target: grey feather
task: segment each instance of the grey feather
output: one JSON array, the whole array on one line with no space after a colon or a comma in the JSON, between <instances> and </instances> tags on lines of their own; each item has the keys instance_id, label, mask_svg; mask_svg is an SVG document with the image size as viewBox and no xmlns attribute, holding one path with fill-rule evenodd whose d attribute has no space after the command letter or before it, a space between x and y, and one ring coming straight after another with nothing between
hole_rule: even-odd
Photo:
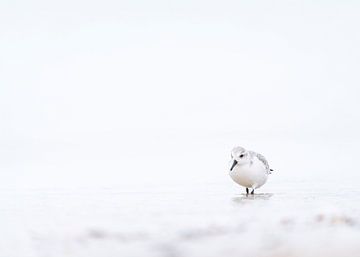
<instances>
[{"instance_id":1,"label":"grey feather","mask_svg":"<svg viewBox=\"0 0 360 257\"><path fill-rule=\"evenodd\" d=\"M257 158L263 163L265 167L268 174L271 174L270 168L268 163L265 157L262 155L256 152L250 151L249 152L252 158L256 157Z\"/></svg>"}]
</instances>

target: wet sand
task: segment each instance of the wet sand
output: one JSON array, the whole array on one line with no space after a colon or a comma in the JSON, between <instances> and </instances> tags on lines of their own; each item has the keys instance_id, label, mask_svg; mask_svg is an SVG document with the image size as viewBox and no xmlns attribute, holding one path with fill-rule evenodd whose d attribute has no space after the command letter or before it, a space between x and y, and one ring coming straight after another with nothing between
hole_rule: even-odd
<instances>
[{"instance_id":1,"label":"wet sand","mask_svg":"<svg viewBox=\"0 0 360 257\"><path fill-rule=\"evenodd\" d=\"M305 144L301 139L297 142L283 141L260 143L274 171L266 184L252 195L244 195L245 190L231 181L227 173L227 156L228 145L235 140L231 137L210 144L206 138L193 149L188 149L188 144L174 143L166 139L156 153L147 155L143 161L149 164L149 170L136 173L139 163L129 159L129 165L116 166L117 162L99 162L104 169L83 169L83 174L78 170L66 170L64 165L58 172L45 170L41 175L33 171L22 176L23 182L21 186L13 187L3 183L0 189L0 242L1 256L12 257L116 257L120 256L139 257L213 257L224 256L231 257L244 256L277 257L360 256L360 186L356 168L357 144L351 141L347 143L327 142ZM127 179L132 175L137 179L142 174L150 174L152 183L125 183L117 185L100 185L100 179L107 175L116 182ZM93 185L85 186L78 183L92 174L96 180ZM162 149L170 149L173 145L178 147L166 157ZM113 167L114 173L107 174L103 163L109 168ZM170 165L180 159L178 167ZM247 143L257 148L254 140ZM53 184L51 177L57 178ZM43 186L35 184L43 181ZM60 177L65 182L59 183Z\"/></svg>"},{"instance_id":2,"label":"wet sand","mask_svg":"<svg viewBox=\"0 0 360 257\"><path fill-rule=\"evenodd\" d=\"M2 191L2 207L0 211L6 234L2 234L2 256L47 256L51 257L66 256L153 256L166 257L197 256L348 256L360 256L360 246L358 242L360 237L359 212L360 193L358 188L343 187L341 193L330 190L331 186L327 183L319 184L315 188L310 184L296 181L278 184L273 183L253 195L243 194L241 188L214 184L183 187L151 187L141 189L107 188L49 189L14 191Z\"/></svg>"}]
</instances>

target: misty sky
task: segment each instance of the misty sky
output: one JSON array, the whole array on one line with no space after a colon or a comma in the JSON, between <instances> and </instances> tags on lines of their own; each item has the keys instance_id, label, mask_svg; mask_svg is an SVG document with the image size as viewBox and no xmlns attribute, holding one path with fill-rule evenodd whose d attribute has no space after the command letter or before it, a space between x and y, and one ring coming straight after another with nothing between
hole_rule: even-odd
<instances>
[{"instance_id":1,"label":"misty sky","mask_svg":"<svg viewBox=\"0 0 360 257\"><path fill-rule=\"evenodd\" d=\"M36 158L39 162L49 154L66 161L66 150L60 149L87 148L93 143L111 155L113 150L136 143L136 148L155 133L172 133L176 136L193 136L209 133L267 134L272 136L287 135L305 135L333 137L356 135L360 122L359 109L360 31L359 3L355 1L126 1L84 1L80 0L50 1L5 1L0 2L0 133L2 170L21 165Z\"/></svg>"}]
</instances>

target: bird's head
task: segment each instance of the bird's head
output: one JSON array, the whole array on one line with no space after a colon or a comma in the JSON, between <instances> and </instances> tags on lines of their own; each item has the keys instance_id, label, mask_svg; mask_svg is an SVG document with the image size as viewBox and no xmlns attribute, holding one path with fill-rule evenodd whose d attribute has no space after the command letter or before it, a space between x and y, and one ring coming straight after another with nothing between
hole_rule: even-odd
<instances>
[{"instance_id":1,"label":"bird's head","mask_svg":"<svg viewBox=\"0 0 360 257\"><path fill-rule=\"evenodd\" d=\"M250 158L248 151L242 147L239 146L234 148L233 149L231 152L231 165L230 170L231 172L236 165L241 165L249 162Z\"/></svg>"}]
</instances>

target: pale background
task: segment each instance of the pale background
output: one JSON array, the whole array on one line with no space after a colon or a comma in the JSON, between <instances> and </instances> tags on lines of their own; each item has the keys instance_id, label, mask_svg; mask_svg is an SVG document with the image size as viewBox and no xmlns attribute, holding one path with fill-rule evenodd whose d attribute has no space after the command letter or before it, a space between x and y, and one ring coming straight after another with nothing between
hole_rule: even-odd
<instances>
[{"instance_id":1,"label":"pale background","mask_svg":"<svg viewBox=\"0 0 360 257\"><path fill-rule=\"evenodd\" d=\"M360 4L356 1L84 1L15 1L1 0L0 5L0 184L3 215L10 217L8 233L13 236L3 235L3 245L18 241L29 246L28 256L52 256L41 246L50 244L46 240L34 243L28 233L34 230L45 238L49 234L66 238L68 234L59 232L56 222L63 216L48 216L48 205L57 201L48 198L41 205L43 215L51 220L48 225L33 223L38 216L37 209L25 208L29 213L23 213L24 207L56 190L89 190L106 202L107 195L96 190L144 192L156 205L149 204L149 210L177 217L170 224L194 224L187 221L178 223L177 208L190 209L200 205L190 200L206 192L204 206L211 209L213 197L221 197L224 210L221 216L229 218L227 200L244 190L232 183L227 174L230 151L233 146L240 145L260 152L267 157L275 172L267 184L259 191L283 197L268 204L287 202L280 210L292 210L295 195L313 190L327 199L319 199L305 194L296 198L299 204L310 197L314 206L343 204L343 208L356 202L359 174L358 170L360 115L359 89L360 51ZM187 193L189 202L169 210L161 205L162 199L150 196L163 189ZM90 217L78 231L85 231L91 223L106 219L102 215ZM127 215L134 215L131 197L119 196L127 205ZM356 220L360 210L352 208L347 214ZM78 257L83 248L76 246L71 251ZM83 218L69 215L72 225ZM23 257L23 253L8 249L8 253ZM72 208L63 198L61 209ZM108 218L122 229L121 220ZM110 204L105 207L109 213L117 213ZM188 214L203 220L203 216L197 212ZM178 229L166 226L172 236ZM162 242L151 228L149 233ZM271 209L260 204L266 214ZM34 196L31 190L45 192ZM329 202L328 193L333 194L333 202ZM219 251L231 249L225 244ZM188 250L195 255L202 250ZM217 223L209 216L209 224ZM22 200L13 201L14 194ZM29 219L26 225L18 221ZM17 224L17 231L10 224ZM128 251L121 248L120 253Z\"/></svg>"}]
</instances>

